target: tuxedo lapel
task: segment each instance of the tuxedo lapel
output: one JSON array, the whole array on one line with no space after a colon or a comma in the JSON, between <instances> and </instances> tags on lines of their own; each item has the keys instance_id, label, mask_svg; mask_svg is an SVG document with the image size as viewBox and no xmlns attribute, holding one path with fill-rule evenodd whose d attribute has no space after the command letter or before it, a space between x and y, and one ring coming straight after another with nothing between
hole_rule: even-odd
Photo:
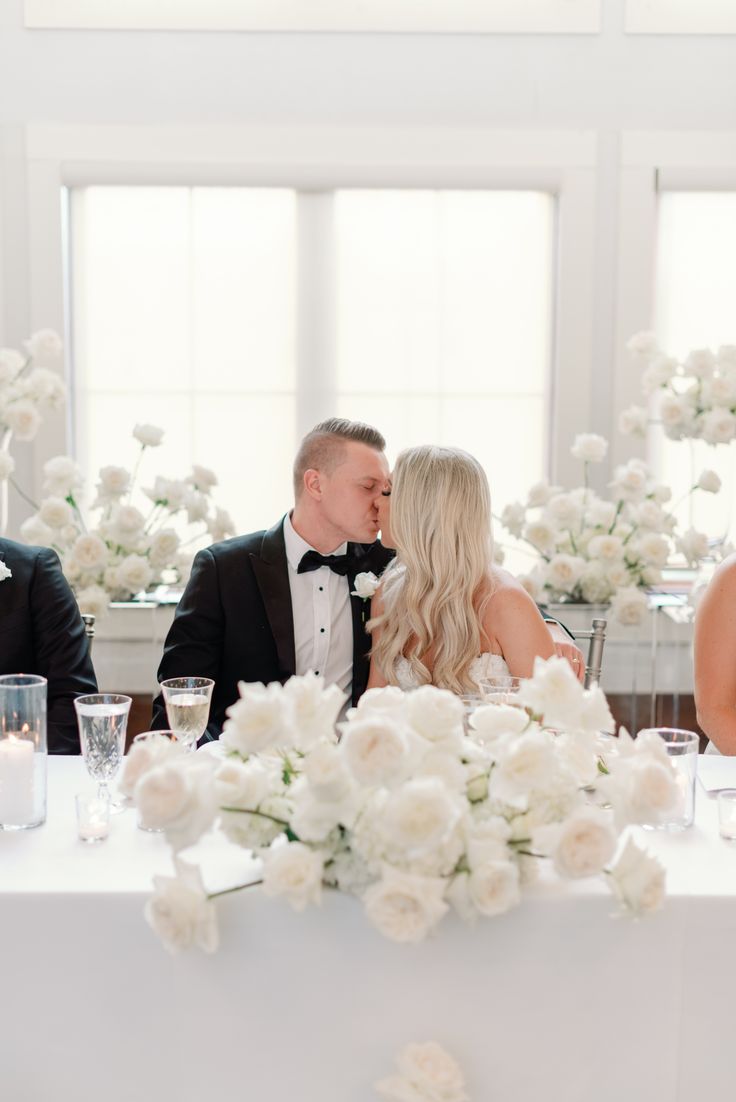
<instances>
[{"instance_id":1,"label":"tuxedo lapel","mask_svg":"<svg viewBox=\"0 0 736 1102\"><path fill-rule=\"evenodd\" d=\"M250 552L250 560L276 646L280 667L280 678L284 680L295 674L296 667L293 614L282 520L264 534L260 555Z\"/></svg>"},{"instance_id":2,"label":"tuxedo lapel","mask_svg":"<svg viewBox=\"0 0 736 1102\"><path fill-rule=\"evenodd\" d=\"M353 662L352 703L355 705L365 689L369 673L369 663L368 654L370 647L370 637L364 627L370 615L370 600L357 596L353 593L357 574L372 571L370 556L364 545L358 544L348 544L348 553L354 557L354 564L348 575L353 629Z\"/></svg>"}]
</instances>

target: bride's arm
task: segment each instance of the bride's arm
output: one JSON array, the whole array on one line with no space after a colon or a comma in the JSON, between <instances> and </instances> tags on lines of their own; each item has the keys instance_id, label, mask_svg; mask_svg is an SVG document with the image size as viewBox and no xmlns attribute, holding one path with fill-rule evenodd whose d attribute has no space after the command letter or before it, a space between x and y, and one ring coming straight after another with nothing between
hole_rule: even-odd
<instances>
[{"instance_id":1,"label":"bride's arm","mask_svg":"<svg viewBox=\"0 0 736 1102\"><path fill-rule=\"evenodd\" d=\"M555 655L555 646L550 632L533 600L521 586L503 584L496 590L488 603L484 617L483 628L489 639L495 638L512 676L527 678L532 676L535 657L547 659Z\"/></svg>"},{"instance_id":2,"label":"bride's arm","mask_svg":"<svg viewBox=\"0 0 736 1102\"><path fill-rule=\"evenodd\" d=\"M731 556L716 570L699 603L695 619L694 644L695 686L695 699L698 724L723 755L736 755L736 557Z\"/></svg>"},{"instance_id":3,"label":"bride's arm","mask_svg":"<svg viewBox=\"0 0 736 1102\"><path fill-rule=\"evenodd\" d=\"M388 683L371 652L370 665L370 670L366 689L385 687ZM383 614L384 608L380 586L371 600L371 619L379 616ZM381 627L376 627L371 631L372 652L380 636Z\"/></svg>"}]
</instances>

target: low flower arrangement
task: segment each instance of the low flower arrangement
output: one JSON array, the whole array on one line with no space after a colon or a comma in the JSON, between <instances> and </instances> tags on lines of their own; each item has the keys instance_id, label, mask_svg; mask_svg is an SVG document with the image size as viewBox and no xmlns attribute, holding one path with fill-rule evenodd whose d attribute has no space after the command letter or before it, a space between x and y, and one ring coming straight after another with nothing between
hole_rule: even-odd
<instances>
[{"instance_id":1,"label":"low flower arrangement","mask_svg":"<svg viewBox=\"0 0 736 1102\"><path fill-rule=\"evenodd\" d=\"M668 355L660 349L656 336L649 331L633 335L627 345L627 350L642 367L642 393L649 401L651 407L633 406L621 413L619 428L624 434L645 435L648 423L659 423L671 440L700 439L711 445L727 444L736 438L736 345L723 345L716 352L706 348L693 350L682 360Z\"/></svg>"},{"instance_id":2,"label":"low flower arrangement","mask_svg":"<svg viewBox=\"0 0 736 1102\"><path fill-rule=\"evenodd\" d=\"M121 786L136 804L142 825L163 830L174 855L175 876L156 878L155 893L146 906L147 920L172 952L194 945L213 952L218 938L214 892L206 892L199 867L182 859L181 852L216 826L229 840L262 858L262 891L300 910L320 902L326 888L357 895L370 922L386 937L398 942L421 942L451 909L467 922L503 914L518 905L542 862L564 881L601 875L625 910L637 916L657 909L664 896L664 869L621 832L629 823L662 823L683 799L670 761L660 739L605 739L599 732L614 729L609 707L599 687L584 691L562 658L536 664L534 677L521 687L522 708L493 705L477 708L465 732L463 703L454 694L428 686L406 693L394 687L369 690L334 732L343 694L312 673L281 684L240 684L240 698L229 710L218 758L210 753L188 754L164 735L151 735L132 748L124 763ZM586 791L593 784L602 807Z\"/></svg>"},{"instance_id":3,"label":"low flower arrangement","mask_svg":"<svg viewBox=\"0 0 736 1102\"><path fill-rule=\"evenodd\" d=\"M126 600L166 578L172 585L186 577L191 560L193 544L221 540L235 533L233 523L227 512L215 506L210 495L218 480L211 470L195 465L189 475L179 481L156 476L153 485L140 491L139 506L133 503L139 466L146 450L159 446L165 431L153 425L137 425L132 434L139 447L138 458L132 471L124 467L106 466L99 471L96 496L90 508L93 519L85 519L80 505L83 480L79 465L69 456L52 457L43 467L45 496L34 514L21 525L21 536L26 542L54 548L59 553L65 574L75 592L81 612L102 616L112 600Z\"/></svg>"},{"instance_id":4,"label":"low flower arrangement","mask_svg":"<svg viewBox=\"0 0 736 1102\"><path fill-rule=\"evenodd\" d=\"M693 529L678 534L676 516L664 507L671 497L670 488L656 482L646 464L637 458L615 468L610 500L602 498L589 487L589 466L603 460L609 447L605 438L592 434L582 434L577 437L570 452L583 463L583 486L570 490L540 482L531 488L526 501L507 505L499 519L508 533L533 553L537 563L520 581L536 600L611 604L611 615L623 624L634 625L640 623L647 609L646 589L662 581L662 570L678 552L690 566L697 566L710 552L708 536ZM722 484L714 471L704 471L688 492L717 492Z\"/></svg>"}]
</instances>

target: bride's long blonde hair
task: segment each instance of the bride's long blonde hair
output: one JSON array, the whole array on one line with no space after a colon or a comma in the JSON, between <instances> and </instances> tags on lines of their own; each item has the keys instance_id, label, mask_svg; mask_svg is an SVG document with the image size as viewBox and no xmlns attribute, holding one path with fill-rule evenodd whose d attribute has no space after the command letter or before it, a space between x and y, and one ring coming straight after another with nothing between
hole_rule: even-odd
<instances>
[{"instance_id":1,"label":"bride's long blonde hair","mask_svg":"<svg viewBox=\"0 0 736 1102\"><path fill-rule=\"evenodd\" d=\"M476 459L460 449L421 445L401 452L395 465L391 500L391 528L398 555L384 575L382 590L384 613L370 621L367 629L381 628L372 654L389 683L396 683L395 666L401 654L406 657L419 684L431 683L455 692L470 691L476 687L469 674L471 663L482 652L481 620L493 587L492 561L493 549L490 493L486 475ZM431 671L422 659L431 660Z\"/></svg>"}]
</instances>

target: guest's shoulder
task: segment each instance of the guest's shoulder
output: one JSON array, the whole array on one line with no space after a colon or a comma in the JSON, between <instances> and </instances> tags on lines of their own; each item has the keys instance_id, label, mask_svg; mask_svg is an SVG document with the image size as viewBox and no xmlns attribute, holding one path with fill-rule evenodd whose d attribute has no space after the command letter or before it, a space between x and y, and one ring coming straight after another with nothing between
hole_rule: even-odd
<instances>
[{"instance_id":1,"label":"guest's shoulder","mask_svg":"<svg viewBox=\"0 0 736 1102\"><path fill-rule=\"evenodd\" d=\"M214 543L203 549L210 554L217 560L228 561L261 549L265 530L261 530Z\"/></svg>"},{"instance_id":2,"label":"guest's shoulder","mask_svg":"<svg viewBox=\"0 0 736 1102\"><path fill-rule=\"evenodd\" d=\"M32 571L39 561L49 564L59 565L59 560L57 554L52 548L21 543L5 538L0 538L0 554L8 567L12 569L14 564L17 567L24 566Z\"/></svg>"}]
</instances>

